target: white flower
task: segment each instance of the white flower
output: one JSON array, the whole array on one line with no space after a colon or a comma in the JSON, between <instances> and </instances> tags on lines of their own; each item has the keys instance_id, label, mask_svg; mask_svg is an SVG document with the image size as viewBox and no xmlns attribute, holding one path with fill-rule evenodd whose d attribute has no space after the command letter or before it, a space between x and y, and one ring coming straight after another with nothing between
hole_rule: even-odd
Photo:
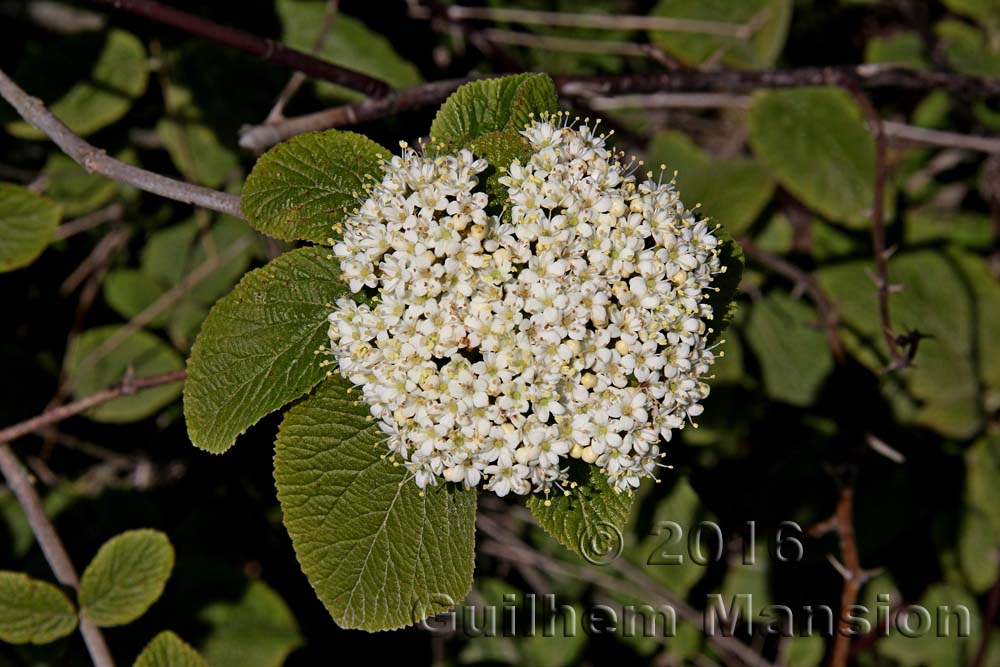
<instances>
[{"instance_id":1,"label":"white flower","mask_svg":"<svg viewBox=\"0 0 1000 667\"><path fill-rule=\"evenodd\" d=\"M632 489L655 471L662 441L702 412L708 387L703 381L715 357L704 345L713 311L706 300L713 276L720 271L716 237L684 207L672 183L636 180L591 126L569 126L557 115L533 121L523 132L534 153L526 162L499 166L508 197L491 208L510 211L509 223L489 214L490 204L478 181L487 164L466 150L450 156L424 156L407 147L385 164L384 176L344 224L344 235L332 251L352 292L366 292L374 307L342 298L329 318L331 350L345 377L358 386L387 439L391 455L401 457L420 488L443 481L487 488L500 496L563 488L571 458L600 467L617 490Z\"/></svg>"}]
</instances>

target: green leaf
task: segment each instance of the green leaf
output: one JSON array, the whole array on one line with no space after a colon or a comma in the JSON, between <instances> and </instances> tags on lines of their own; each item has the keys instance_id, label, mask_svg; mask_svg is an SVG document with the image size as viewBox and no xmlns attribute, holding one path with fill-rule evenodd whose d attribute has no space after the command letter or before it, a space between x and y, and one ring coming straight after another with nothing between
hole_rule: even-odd
<instances>
[{"instance_id":1,"label":"green leaf","mask_svg":"<svg viewBox=\"0 0 1000 667\"><path fill-rule=\"evenodd\" d=\"M61 209L59 205L22 187L10 184L0 183L0 272L5 272L21 268L30 264L40 255L51 239L53 233L61 220Z\"/></svg>"},{"instance_id":2,"label":"green leaf","mask_svg":"<svg viewBox=\"0 0 1000 667\"><path fill-rule=\"evenodd\" d=\"M804 406L813 402L823 382L833 367L833 360L823 332L813 325L819 318L811 307L779 291L772 291L752 306L745 332L747 340L759 361L767 396L793 405Z\"/></svg>"},{"instance_id":3,"label":"green leaf","mask_svg":"<svg viewBox=\"0 0 1000 667\"><path fill-rule=\"evenodd\" d=\"M402 465L389 461L380 428L370 420L367 406L348 395L349 383L338 375L321 384L314 394L288 411L280 429L275 452L275 479L285 523L301 566L320 599L340 626L374 631L403 627L451 607L463 599L471 586L474 561L475 492L447 485L418 490Z\"/></svg>"},{"instance_id":4,"label":"green leaf","mask_svg":"<svg viewBox=\"0 0 1000 667\"><path fill-rule=\"evenodd\" d=\"M744 268L744 256L741 245L734 240L724 226L717 225L713 232L719 241L719 257L721 266L726 269L713 277L712 286L716 291L709 294L708 302L713 310L712 331L707 335L707 340L710 344L718 339L725 331L736 315L737 307L736 297Z\"/></svg>"},{"instance_id":5,"label":"green leaf","mask_svg":"<svg viewBox=\"0 0 1000 667\"><path fill-rule=\"evenodd\" d=\"M884 36L878 35L869 40L865 49L865 61L869 63L878 63L902 65L918 69L927 69L928 65L924 53L924 41L916 31L896 33Z\"/></svg>"},{"instance_id":6,"label":"green leaf","mask_svg":"<svg viewBox=\"0 0 1000 667\"><path fill-rule=\"evenodd\" d=\"M526 502L529 509L544 530L566 548L586 559L604 559L623 546L620 540L632 506L633 496L631 492L620 492L611 484L603 470L595 466L587 466L587 480L571 491L569 495L554 493L547 498L538 494L531 495Z\"/></svg>"},{"instance_id":7,"label":"green leaf","mask_svg":"<svg viewBox=\"0 0 1000 667\"><path fill-rule=\"evenodd\" d=\"M800 636L791 638L787 656L787 663L788 667L818 667L821 665L825 650L824 641L820 636Z\"/></svg>"},{"instance_id":8,"label":"green leaf","mask_svg":"<svg viewBox=\"0 0 1000 667\"><path fill-rule=\"evenodd\" d=\"M530 115L557 111L556 90L551 79L545 74L527 73L470 82L457 89L445 102L436 115L430 130L430 139L452 150L466 145L489 133L507 130L519 133L530 121Z\"/></svg>"},{"instance_id":9,"label":"green leaf","mask_svg":"<svg viewBox=\"0 0 1000 667\"><path fill-rule=\"evenodd\" d=\"M474 154L487 160L489 166L481 177L483 190L489 195L491 211L497 214L507 206L509 193L506 186L499 182L499 178L507 174L508 169L515 159L523 164L531 158L530 146L524 137L514 131L496 131L484 135L475 140L469 147Z\"/></svg>"},{"instance_id":10,"label":"green leaf","mask_svg":"<svg viewBox=\"0 0 1000 667\"><path fill-rule=\"evenodd\" d=\"M968 288L951 260L935 249L896 255L889 263L889 283L903 286L902 290L889 296L890 318L898 334L916 329L930 338L921 341L913 365L900 374L911 396L922 403L913 420L949 436L961 438L974 435L982 421L976 365L972 353L973 307ZM871 262L857 261L821 268L816 274L820 284L835 302L850 351L865 365L877 373L888 364L888 354L879 319L875 287L870 277Z\"/></svg>"},{"instance_id":11,"label":"green leaf","mask_svg":"<svg viewBox=\"0 0 1000 667\"><path fill-rule=\"evenodd\" d=\"M197 447L215 453L222 453L234 444L236 437L263 417L311 390L326 375L316 351L327 342L327 317L338 297L350 295L340 279L336 262L325 248L311 247L294 250L279 257L264 267L248 273L232 291L215 305L205 321L192 349L184 391L184 409L190 438Z\"/></svg>"},{"instance_id":12,"label":"green leaf","mask_svg":"<svg viewBox=\"0 0 1000 667\"><path fill-rule=\"evenodd\" d=\"M997 567L989 567L988 564L996 563L997 550L1000 542L988 514L975 507L968 507L962 514L959 527L959 537L957 546L959 563L965 581L970 591L976 594L981 594L991 589L997 578Z\"/></svg>"},{"instance_id":13,"label":"green leaf","mask_svg":"<svg viewBox=\"0 0 1000 667\"><path fill-rule=\"evenodd\" d=\"M142 250L141 266L143 273L154 279L162 285L169 286L179 283L191 268L186 260L187 256L199 233L199 225L197 219L190 219L158 230L149 236Z\"/></svg>"},{"instance_id":14,"label":"green leaf","mask_svg":"<svg viewBox=\"0 0 1000 667\"><path fill-rule=\"evenodd\" d=\"M108 304L124 318L131 319L137 316L164 294L165 288L153 278L139 270L129 269L118 269L108 273L103 282L103 289L104 297ZM149 326L156 328L166 325L170 321L171 315L169 308L149 322Z\"/></svg>"},{"instance_id":15,"label":"green leaf","mask_svg":"<svg viewBox=\"0 0 1000 667\"><path fill-rule=\"evenodd\" d=\"M48 180L45 189L46 196L62 206L62 212L65 217L76 217L90 212L110 202L119 190L115 181L101 175L89 173L80 165L63 154L55 153L48 158L42 172Z\"/></svg>"},{"instance_id":16,"label":"green leaf","mask_svg":"<svg viewBox=\"0 0 1000 667\"><path fill-rule=\"evenodd\" d=\"M396 88L414 86L422 81L419 71L414 65L395 51L390 40L366 27L364 23L340 11L317 54L325 60L364 73L381 80ZM311 53L323 26L327 3L323 0L278 0L274 6L283 25L282 40L293 47ZM345 100L360 98L361 94L333 84L321 82L317 84L317 91L321 97Z\"/></svg>"},{"instance_id":17,"label":"green leaf","mask_svg":"<svg viewBox=\"0 0 1000 667\"><path fill-rule=\"evenodd\" d=\"M236 154L221 144L212 129L202 124L192 121L163 118L156 124L156 132L166 148L174 164L187 180L212 188L216 188L222 185L238 163Z\"/></svg>"},{"instance_id":18,"label":"green leaf","mask_svg":"<svg viewBox=\"0 0 1000 667\"><path fill-rule=\"evenodd\" d=\"M724 23L734 26L751 25L752 34L749 39L692 32L650 32L650 41L690 65L701 65L721 52L722 62L729 66L750 69L763 69L774 65L784 46L791 18L793 2L789 0L660 0L651 13L656 16ZM755 21L760 23L755 31L752 27Z\"/></svg>"},{"instance_id":19,"label":"green leaf","mask_svg":"<svg viewBox=\"0 0 1000 667\"><path fill-rule=\"evenodd\" d=\"M216 602L203 609L199 614L199 619L211 628L201 648L211 667L280 667L291 652L303 643L294 617L281 597L262 581L251 581L238 602Z\"/></svg>"},{"instance_id":20,"label":"green leaf","mask_svg":"<svg viewBox=\"0 0 1000 667\"><path fill-rule=\"evenodd\" d=\"M864 124L861 111L846 91L833 88L803 88L755 93L750 119L750 141L756 154L781 184L808 206L829 219L860 228L867 226L872 205L875 170L875 149L874 140Z\"/></svg>"},{"instance_id":21,"label":"green leaf","mask_svg":"<svg viewBox=\"0 0 1000 667\"><path fill-rule=\"evenodd\" d=\"M46 90L31 90L48 104L50 111L78 135L86 136L120 119L130 109L132 102L143 94L146 88L149 70L145 49L141 41L130 33L115 28L102 35L85 34L78 37L60 40L58 48L47 46L31 55L19 70L18 80L37 79ZM59 69L76 70L81 64L73 60L82 58L95 57L89 75L73 80L73 86L56 100L46 94L47 89L58 89L58 83L45 80L66 77ZM24 139L45 139L46 135L24 121L15 121L7 124L6 129L14 136Z\"/></svg>"},{"instance_id":22,"label":"green leaf","mask_svg":"<svg viewBox=\"0 0 1000 667\"><path fill-rule=\"evenodd\" d=\"M73 380L74 396L79 399L119 382L131 370L136 377L150 376L183 369L183 361L177 353L153 334L141 330L129 332L126 326L111 325L85 331L74 340L67 353L66 367ZM175 400L181 393L180 381L143 390L132 395L119 397L89 410L84 414L96 421L117 423L134 421L150 416Z\"/></svg>"},{"instance_id":23,"label":"green leaf","mask_svg":"<svg viewBox=\"0 0 1000 667\"><path fill-rule=\"evenodd\" d=\"M943 0L943 4L951 11L973 19L982 25L990 33L997 36L1000 31L1000 3L995 0Z\"/></svg>"},{"instance_id":24,"label":"green leaf","mask_svg":"<svg viewBox=\"0 0 1000 667\"><path fill-rule=\"evenodd\" d=\"M390 157L389 151L363 136L350 132L331 130L300 135L271 149L258 160L244 186L242 197L242 209L251 225L260 231L277 238L288 240L307 240L323 244L333 235L333 226L344 219L358 204L366 183L382 174L382 162Z\"/></svg>"},{"instance_id":25,"label":"green leaf","mask_svg":"<svg viewBox=\"0 0 1000 667\"><path fill-rule=\"evenodd\" d=\"M730 160L716 161L703 168L678 174L678 185L682 199L690 206L701 203L700 212L714 221L723 224L730 234L738 236L747 230L758 217L773 195L775 184L768 172L751 159L736 158Z\"/></svg>"},{"instance_id":26,"label":"green leaf","mask_svg":"<svg viewBox=\"0 0 1000 667\"><path fill-rule=\"evenodd\" d=\"M683 133L672 131L656 134L647 151L648 161L651 166L663 166L668 174L676 173L677 186L682 199L690 208L700 203L702 214L725 226L730 234L738 236L749 228L773 196L775 185L768 172L751 159L741 158L713 161Z\"/></svg>"},{"instance_id":27,"label":"green leaf","mask_svg":"<svg viewBox=\"0 0 1000 667\"><path fill-rule=\"evenodd\" d=\"M0 570L0 640L16 644L28 643L41 644L52 642L73 632L77 625L76 611L68 598L57 588L51 584L33 579L21 573Z\"/></svg>"},{"instance_id":28,"label":"green leaf","mask_svg":"<svg viewBox=\"0 0 1000 667\"><path fill-rule=\"evenodd\" d=\"M697 494L686 478L679 478L667 496L658 502L651 521L647 527L648 533L641 536L641 542L629 555L649 574L671 591L680 596L685 596L706 573L706 567L697 563L690 558L688 548L689 533L697 528L699 522L714 519L704 508Z\"/></svg>"},{"instance_id":29,"label":"green leaf","mask_svg":"<svg viewBox=\"0 0 1000 667\"><path fill-rule=\"evenodd\" d=\"M896 661L905 667L915 667L922 665L957 667L970 664L976 650L980 628L978 606L975 599L962 589L946 584L934 584L927 589L918 604L929 612L930 627L923 625L925 632L915 637L903 635L893 627L891 635L880 640L877 644L879 653ZM967 609L969 616L968 635L960 634L959 616L962 608ZM910 627L918 627L918 617L913 617Z\"/></svg>"},{"instance_id":30,"label":"green leaf","mask_svg":"<svg viewBox=\"0 0 1000 667\"><path fill-rule=\"evenodd\" d=\"M143 650L134 663L134 667L208 667L208 663L196 650L170 631L165 631L158 634Z\"/></svg>"},{"instance_id":31,"label":"green leaf","mask_svg":"<svg viewBox=\"0 0 1000 667\"><path fill-rule=\"evenodd\" d=\"M992 77L1000 75L1000 48L990 43L987 36L974 26L955 20L943 20L936 24L935 33L950 65L961 73L976 76Z\"/></svg>"},{"instance_id":32,"label":"green leaf","mask_svg":"<svg viewBox=\"0 0 1000 667\"><path fill-rule=\"evenodd\" d=\"M174 566L174 550L166 535L156 530L141 529L124 532L108 540L99 550L82 575L79 592L80 614L103 627L119 626L132 622L144 614L161 595Z\"/></svg>"}]
</instances>

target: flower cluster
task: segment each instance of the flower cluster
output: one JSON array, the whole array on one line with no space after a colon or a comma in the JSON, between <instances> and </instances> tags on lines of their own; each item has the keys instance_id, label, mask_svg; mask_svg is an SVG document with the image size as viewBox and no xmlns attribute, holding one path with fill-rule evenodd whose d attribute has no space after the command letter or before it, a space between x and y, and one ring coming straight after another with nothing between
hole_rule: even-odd
<instances>
[{"instance_id":1,"label":"flower cluster","mask_svg":"<svg viewBox=\"0 0 1000 667\"><path fill-rule=\"evenodd\" d=\"M383 180L369 189L367 201L346 221L343 239L333 249L352 291L376 294L373 307L342 298L329 318L331 349L345 377L360 387L373 415L387 434L390 451L402 458L421 489L442 479L486 488L500 495L564 488L570 457L599 466L618 490L632 488L656 469L660 442L701 412L708 388L703 379L714 360L705 340L712 311L706 300L713 275L720 271L716 236L683 205L672 183L638 182L590 125L565 125L558 116L533 121L523 132L533 151L527 163L512 162L499 180L509 191L509 221L486 214L487 196L476 189L487 164L463 149L457 156L425 157L407 147L387 164Z\"/></svg>"}]
</instances>

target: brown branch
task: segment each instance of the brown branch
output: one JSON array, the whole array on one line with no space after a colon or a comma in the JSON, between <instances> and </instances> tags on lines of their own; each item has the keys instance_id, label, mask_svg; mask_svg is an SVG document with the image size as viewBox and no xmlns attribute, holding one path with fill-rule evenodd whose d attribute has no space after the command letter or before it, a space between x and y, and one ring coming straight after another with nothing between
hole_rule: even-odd
<instances>
[{"instance_id":1,"label":"brown branch","mask_svg":"<svg viewBox=\"0 0 1000 667\"><path fill-rule=\"evenodd\" d=\"M706 70L681 69L655 74L635 74L591 77L553 76L560 93L568 97L590 98L601 96L664 92L705 93L724 93L730 97L759 89L801 87L820 85L844 85L852 80L863 88L893 88L923 90L937 87L968 97L1000 97L1000 79L989 79L945 73L919 71L903 67L868 64L864 65L820 68L800 68L780 71ZM402 111L439 104L459 86L476 78L468 78L434 82L401 90L380 99L373 99L292 118L276 124L250 127L241 134L240 146L248 150L259 152L299 134L379 119Z\"/></svg>"},{"instance_id":2,"label":"brown branch","mask_svg":"<svg viewBox=\"0 0 1000 667\"><path fill-rule=\"evenodd\" d=\"M759 28L760 20L743 23L736 23L658 16L590 14L529 10L516 8L482 7L413 2L409 13L415 18L442 18L452 21L463 21L478 20L494 22L511 22L527 25L624 30L641 30L683 32L732 38L744 40L749 39Z\"/></svg>"},{"instance_id":3,"label":"brown branch","mask_svg":"<svg viewBox=\"0 0 1000 667\"><path fill-rule=\"evenodd\" d=\"M746 255L761 265L788 279L807 294L818 310L821 325L827 338L827 342L836 360L840 363L846 357L837 330L839 315L836 307L819 285L814 276L787 260L759 247L748 236L742 236L739 241Z\"/></svg>"},{"instance_id":4,"label":"brown branch","mask_svg":"<svg viewBox=\"0 0 1000 667\"><path fill-rule=\"evenodd\" d=\"M120 383L111 386L71 403L46 411L35 417L0 430L0 446L44 428L52 425L119 397L133 394L141 390L184 380L186 375L184 369L163 374L138 378L126 376Z\"/></svg>"},{"instance_id":5,"label":"brown branch","mask_svg":"<svg viewBox=\"0 0 1000 667\"><path fill-rule=\"evenodd\" d=\"M370 121L412 109L438 104L459 87L474 78L465 78L439 81L401 90L380 98L370 98L357 103L341 106L302 116L287 119L279 123L250 127L242 132L239 143L242 148L257 153L299 134Z\"/></svg>"},{"instance_id":6,"label":"brown branch","mask_svg":"<svg viewBox=\"0 0 1000 667\"><path fill-rule=\"evenodd\" d=\"M62 542L45 512L41 500L32 484L28 473L7 444L0 444L0 471L25 513L27 520L44 555L59 583L76 591L79 587L79 579L75 568ZM94 667L114 667L114 662L100 629L86 618L80 617L79 627Z\"/></svg>"},{"instance_id":7,"label":"brown branch","mask_svg":"<svg viewBox=\"0 0 1000 667\"><path fill-rule=\"evenodd\" d=\"M106 153L77 136L49 111L39 99L31 97L0 69L0 95L28 122L48 136L63 152L85 168L88 172L97 173L112 179L167 198L222 212L240 218L244 218L240 209L240 197L176 180L125 163L110 157Z\"/></svg>"},{"instance_id":8,"label":"brown branch","mask_svg":"<svg viewBox=\"0 0 1000 667\"><path fill-rule=\"evenodd\" d=\"M292 75L280 94L265 120L265 124L272 124L284 120L284 108L295 95L306 79L306 75L298 71ZM311 51L313 55L319 53L336 21L339 8L339 0L328 0L323 21Z\"/></svg>"},{"instance_id":9,"label":"brown branch","mask_svg":"<svg viewBox=\"0 0 1000 667\"><path fill-rule=\"evenodd\" d=\"M644 602L666 604L673 608L678 616L701 630L709 643L725 654L748 666L757 667L775 667L750 647L733 637L720 633L716 634L704 633L704 615L670 592L646 574L623 559L616 559L609 566L624 578L605 574L600 568L590 567L556 559L528 546L517 535L487 513L481 511L477 517L477 527L491 539L482 541L478 546L479 551L513 563L528 565L551 574L575 580L587 581L611 593L640 599Z\"/></svg>"},{"instance_id":10,"label":"brown branch","mask_svg":"<svg viewBox=\"0 0 1000 667\"><path fill-rule=\"evenodd\" d=\"M115 202L107 206L70 221L62 223L54 232L52 240L63 240L72 236L95 228L107 223L120 220L125 212L125 205L120 202Z\"/></svg>"},{"instance_id":11,"label":"brown branch","mask_svg":"<svg viewBox=\"0 0 1000 667\"><path fill-rule=\"evenodd\" d=\"M829 663L830 667L847 667L851 647L850 610L856 603L862 586L873 573L862 569L853 524L853 507L854 491L852 486L844 485L840 489L835 511L832 517L809 528L806 532L814 538L835 530L839 543L842 563L832 556L827 557L844 579L840 602L840 608L834 640L834 645Z\"/></svg>"},{"instance_id":12,"label":"brown branch","mask_svg":"<svg viewBox=\"0 0 1000 667\"><path fill-rule=\"evenodd\" d=\"M270 39L259 37L237 29L219 24L199 16L150 0L94 0L96 2L134 13L155 21L244 52L266 61L375 97L387 94L392 89L384 82L357 71L342 67L281 44Z\"/></svg>"},{"instance_id":13,"label":"brown branch","mask_svg":"<svg viewBox=\"0 0 1000 667\"><path fill-rule=\"evenodd\" d=\"M901 352L892 328L889 302L890 286L888 271L888 252L886 248L886 240L884 214L884 202L885 188L888 175L887 152L887 140L882 119L867 95L856 86L848 86L860 105L868 121L875 143L875 169L871 218L871 240L876 269L874 278L877 292L879 316L885 341L889 352L890 363L884 371L889 371L904 368L909 364L909 360Z\"/></svg>"}]
</instances>

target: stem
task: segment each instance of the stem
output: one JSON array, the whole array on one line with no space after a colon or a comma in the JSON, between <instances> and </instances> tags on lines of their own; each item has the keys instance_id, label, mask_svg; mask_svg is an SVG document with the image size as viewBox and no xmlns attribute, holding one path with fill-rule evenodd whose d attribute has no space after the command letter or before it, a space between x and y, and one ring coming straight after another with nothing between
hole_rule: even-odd
<instances>
[{"instance_id":1,"label":"stem","mask_svg":"<svg viewBox=\"0 0 1000 667\"><path fill-rule=\"evenodd\" d=\"M0 69L0 95L11 104L21 117L48 136L63 152L90 172L100 174L112 179L167 198L199 206L231 215L243 219L239 197L166 177L125 163L110 157L106 153L77 136L49 111L39 99L31 97Z\"/></svg>"},{"instance_id":2,"label":"stem","mask_svg":"<svg viewBox=\"0 0 1000 667\"><path fill-rule=\"evenodd\" d=\"M269 39L260 37L174 8L151 0L95 0L96 2L144 16L149 19L247 53L260 59L316 77L371 96L383 96L392 89L384 82L359 72L333 64Z\"/></svg>"},{"instance_id":3,"label":"stem","mask_svg":"<svg viewBox=\"0 0 1000 667\"><path fill-rule=\"evenodd\" d=\"M28 473L7 444L0 444L0 470L25 513L27 520L44 555L59 583L76 590L80 587L77 573L64 546L55 529L45 512L40 499L32 484ZM114 662L100 629L90 621L82 617L79 620L79 629L95 667L114 667Z\"/></svg>"},{"instance_id":4,"label":"stem","mask_svg":"<svg viewBox=\"0 0 1000 667\"><path fill-rule=\"evenodd\" d=\"M46 411L36 417L0 430L0 447L14 440L64 420L92 408L124 395L129 395L141 390L184 380L186 375L184 369L163 374L138 378L125 378L120 382L74 402Z\"/></svg>"}]
</instances>

